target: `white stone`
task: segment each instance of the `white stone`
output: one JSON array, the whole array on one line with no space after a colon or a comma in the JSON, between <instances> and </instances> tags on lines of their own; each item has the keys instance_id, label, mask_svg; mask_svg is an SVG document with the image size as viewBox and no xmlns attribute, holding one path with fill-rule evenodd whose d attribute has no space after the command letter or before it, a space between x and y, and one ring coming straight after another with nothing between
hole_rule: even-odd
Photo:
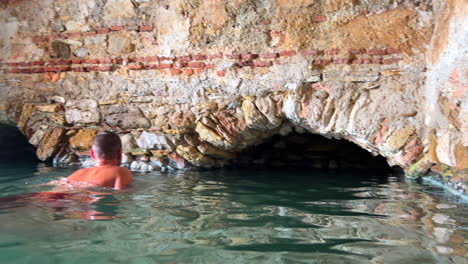
<instances>
[{"instance_id":1,"label":"white stone","mask_svg":"<svg viewBox=\"0 0 468 264\"><path fill-rule=\"evenodd\" d=\"M74 53L77 57L86 57L88 54L88 49L86 48L81 48L77 49Z\"/></svg>"},{"instance_id":2,"label":"white stone","mask_svg":"<svg viewBox=\"0 0 468 264\"><path fill-rule=\"evenodd\" d=\"M38 145L40 141L43 137L46 132L43 130L39 129L33 134L29 140L29 143L35 146L37 146Z\"/></svg>"},{"instance_id":3,"label":"white stone","mask_svg":"<svg viewBox=\"0 0 468 264\"><path fill-rule=\"evenodd\" d=\"M172 144L170 142L166 137L165 135L161 134L156 134L143 131L139 138L138 138L136 144L137 142L138 147L146 149L167 149L172 150L173 148Z\"/></svg>"},{"instance_id":4,"label":"white stone","mask_svg":"<svg viewBox=\"0 0 468 264\"><path fill-rule=\"evenodd\" d=\"M454 154L452 150L450 134L448 133L443 133L440 135L438 135L436 151L438 159L443 163L450 166L455 166L455 161Z\"/></svg>"},{"instance_id":5,"label":"white stone","mask_svg":"<svg viewBox=\"0 0 468 264\"><path fill-rule=\"evenodd\" d=\"M95 124L99 123L101 117L97 101L90 99L84 99L82 100L72 100L68 101L65 105L65 113L66 121L70 124L79 124L83 125L88 124Z\"/></svg>"},{"instance_id":6,"label":"white stone","mask_svg":"<svg viewBox=\"0 0 468 264\"><path fill-rule=\"evenodd\" d=\"M136 144L135 140L131 134L129 133L128 133L120 136L120 137L122 144L122 152L125 153L131 152L132 150L136 148Z\"/></svg>"},{"instance_id":7,"label":"white stone","mask_svg":"<svg viewBox=\"0 0 468 264\"><path fill-rule=\"evenodd\" d=\"M107 21L111 21L115 19L123 18L127 17L131 17L135 15L135 12L133 4L130 0L108 0L105 5L104 8L104 15L103 19Z\"/></svg>"}]
</instances>

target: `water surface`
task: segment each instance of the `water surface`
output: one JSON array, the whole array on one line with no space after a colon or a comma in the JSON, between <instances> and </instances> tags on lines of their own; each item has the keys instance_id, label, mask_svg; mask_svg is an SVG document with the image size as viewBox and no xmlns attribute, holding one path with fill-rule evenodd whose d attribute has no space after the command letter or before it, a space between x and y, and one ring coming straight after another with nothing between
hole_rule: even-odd
<instances>
[{"instance_id":1,"label":"water surface","mask_svg":"<svg viewBox=\"0 0 468 264\"><path fill-rule=\"evenodd\" d=\"M36 185L68 175L74 170L61 168L53 168L42 165L9 163L0 165L0 263L309 263L467 263L468 223L467 204L437 187L414 182L407 182L398 175L349 173L236 170L134 174L134 182L128 190L120 192L102 188L76 191L72 194L37 196L37 192L50 190L51 186Z\"/></svg>"}]
</instances>

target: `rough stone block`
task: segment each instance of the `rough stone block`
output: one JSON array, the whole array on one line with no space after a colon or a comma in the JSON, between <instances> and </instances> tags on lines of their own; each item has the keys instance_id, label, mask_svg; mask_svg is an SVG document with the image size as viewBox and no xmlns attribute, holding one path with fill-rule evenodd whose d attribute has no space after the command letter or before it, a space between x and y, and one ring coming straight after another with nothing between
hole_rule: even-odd
<instances>
[{"instance_id":1,"label":"rough stone block","mask_svg":"<svg viewBox=\"0 0 468 264\"><path fill-rule=\"evenodd\" d=\"M97 124L100 122L101 117L99 107L97 101L90 99L84 99L82 100L69 100L65 105L65 113L66 121L70 124L84 125Z\"/></svg>"},{"instance_id":2,"label":"rough stone block","mask_svg":"<svg viewBox=\"0 0 468 264\"><path fill-rule=\"evenodd\" d=\"M167 138L164 134L160 133L152 133L145 131L143 131L139 138L136 141L138 147L146 149L151 149L168 150L172 151L174 148L173 144Z\"/></svg>"},{"instance_id":3,"label":"rough stone block","mask_svg":"<svg viewBox=\"0 0 468 264\"><path fill-rule=\"evenodd\" d=\"M70 146L75 150L85 151L86 150L90 150L92 146L93 142L94 139L98 131L94 129L82 129L75 135L70 138L69 143L70 141Z\"/></svg>"}]
</instances>

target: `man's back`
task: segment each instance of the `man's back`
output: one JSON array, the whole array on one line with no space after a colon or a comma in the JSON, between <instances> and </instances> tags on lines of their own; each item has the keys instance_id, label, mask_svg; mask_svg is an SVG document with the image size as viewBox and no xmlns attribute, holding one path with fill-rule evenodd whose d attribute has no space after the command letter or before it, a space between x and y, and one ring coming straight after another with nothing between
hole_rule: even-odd
<instances>
[{"instance_id":1,"label":"man's back","mask_svg":"<svg viewBox=\"0 0 468 264\"><path fill-rule=\"evenodd\" d=\"M74 182L89 183L98 186L105 187L109 187L117 189L122 189L132 181L131 172L127 169L119 166L111 165L101 165L101 166L78 170L66 179L69 182Z\"/></svg>"}]
</instances>

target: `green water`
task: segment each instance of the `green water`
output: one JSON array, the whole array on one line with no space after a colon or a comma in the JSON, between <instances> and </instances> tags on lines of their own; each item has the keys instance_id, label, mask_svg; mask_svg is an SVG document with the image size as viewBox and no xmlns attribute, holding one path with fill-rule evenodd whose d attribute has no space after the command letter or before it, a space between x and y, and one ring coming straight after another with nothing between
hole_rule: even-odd
<instances>
[{"instance_id":1,"label":"green water","mask_svg":"<svg viewBox=\"0 0 468 264\"><path fill-rule=\"evenodd\" d=\"M407 182L398 175L373 174L276 171L230 170L203 172L186 172L134 174L134 182L128 190L121 192L96 188L91 191L105 194L77 193L71 196L42 200L26 194L50 190L51 186L36 186L50 180L69 175L73 170L26 164L2 164L0 170L0 263L219 263L467 263L468 223L467 204L439 188L419 183Z\"/></svg>"}]
</instances>

